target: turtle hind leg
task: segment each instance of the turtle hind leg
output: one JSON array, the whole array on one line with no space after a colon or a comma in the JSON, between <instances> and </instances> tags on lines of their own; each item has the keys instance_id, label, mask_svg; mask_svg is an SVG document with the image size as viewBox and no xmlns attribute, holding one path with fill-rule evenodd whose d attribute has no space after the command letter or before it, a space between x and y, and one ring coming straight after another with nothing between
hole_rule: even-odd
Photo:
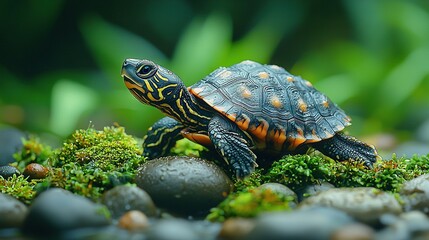
<instances>
[{"instance_id":1,"label":"turtle hind leg","mask_svg":"<svg viewBox=\"0 0 429 240\"><path fill-rule=\"evenodd\" d=\"M376 160L381 159L376 150L373 146L367 144L360 141L353 137L337 133L332 138L326 139L316 143L312 144L312 148L313 147L327 156L338 161L350 160L355 161L360 161L366 166L371 168L373 164Z\"/></svg>"}]
</instances>

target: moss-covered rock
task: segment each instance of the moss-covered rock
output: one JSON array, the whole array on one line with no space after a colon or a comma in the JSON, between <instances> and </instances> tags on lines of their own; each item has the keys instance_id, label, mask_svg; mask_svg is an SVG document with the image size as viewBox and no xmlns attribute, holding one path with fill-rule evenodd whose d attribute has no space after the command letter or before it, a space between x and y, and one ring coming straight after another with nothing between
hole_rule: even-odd
<instances>
[{"instance_id":1,"label":"moss-covered rock","mask_svg":"<svg viewBox=\"0 0 429 240\"><path fill-rule=\"evenodd\" d=\"M212 209L210 213L207 217L208 220L213 221L223 221L231 217L254 217L263 212L289 210L290 208L290 203L294 201L294 197L286 197L282 195L277 194L272 191L268 189L257 188L253 188L240 192L236 192L231 194L221 203L217 207Z\"/></svg>"},{"instance_id":2,"label":"moss-covered rock","mask_svg":"<svg viewBox=\"0 0 429 240\"><path fill-rule=\"evenodd\" d=\"M394 156L390 160L380 161L374 164L373 168L369 169L358 163L352 162L338 162L318 156L302 155L296 155L294 156L286 156L275 162L267 172L261 176L262 182L276 182L284 184L294 189L298 189L310 184L318 183L322 180L329 182L338 187L374 187L385 191L396 192L403 182L414 178L425 173L429 172L429 165L426 164L429 162L429 155L425 156L414 156L411 158L398 158Z\"/></svg>"},{"instance_id":3,"label":"moss-covered rock","mask_svg":"<svg viewBox=\"0 0 429 240\"><path fill-rule=\"evenodd\" d=\"M51 174L46 182L51 186L60 187L78 194L94 199L98 199L104 191L118 185L126 183L133 182L135 176L136 170L145 160L141 155L142 151L136 139L131 136L126 134L124 128L120 127L105 127L102 132L91 128L84 130L77 130L52 157L50 164L52 168Z\"/></svg>"},{"instance_id":4,"label":"moss-covered rock","mask_svg":"<svg viewBox=\"0 0 429 240\"><path fill-rule=\"evenodd\" d=\"M41 143L37 137L31 137L23 141L23 148L14 155L16 162L12 164L18 168L22 173L29 164L36 163L48 168L48 176L42 180L30 180L22 176L16 176L12 178L5 179L0 177L0 192L9 194L21 200L26 203L30 203L37 193L42 191L50 187L59 187L93 199L98 199L104 191L118 185L134 181L135 174L139 165L146 161L141 155L142 151L137 139L130 135L126 135L124 127L105 127L101 132L92 128L76 130L65 142L61 148L53 150L48 146Z\"/></svg>"}]
</instances>

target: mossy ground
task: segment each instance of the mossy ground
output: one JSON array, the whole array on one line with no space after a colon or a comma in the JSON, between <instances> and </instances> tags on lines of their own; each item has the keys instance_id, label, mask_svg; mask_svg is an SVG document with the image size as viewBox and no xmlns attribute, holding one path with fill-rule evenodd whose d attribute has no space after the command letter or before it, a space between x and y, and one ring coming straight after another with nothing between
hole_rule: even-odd
<instances>
[{"instance_id":1,"label":"mossy ground","mask_svg":"<svg viewBox=\"0 0 429 240\"><path fill-rule=\"evenodd\" d=\"M279 160L274 162L268 169L259 169L247 178L243 180L235 182L235 193L232 194L216 207L212 209L207 219L214 221L222 221L229 217L235 216L244 217L254 216L263 211L284 210L289 209L287 204L282 205L275 201L272 201L272 197L264 197L264 195L255 195L254 192L258 186L264 183L274 182L284 184L293 190L297 190L312 184L317 184L323 181L331 183L336 187L373 187L396 194L404 182L412 179L423 174L429 173L429 155L423 156L414 156L411 158L398 158L394 156L389 160L376 162L373 169L369 169L357 163L349 162L337 162L319 155L296 155L294 156L286 156ZM249 213L248 209L244 209L240 206L251 206L254 205L259 206L253 208L253 212ZM248 197L250 193L253 193L254 197ZM285 203L292 199L284 199Z\"/></svg>"},{"instance_id":2,"label":"mossy ground","mask_svg":"<svg viewBox=\"0 0 429 240\"><path fill-rule=\"evenodd\" d=\"M97 200L103 192L117 185L132 183L138 166L145 162L139 140L125 133L125 129L121 127L106 127L101 132L92 128L77 130L63 143L62 147L54 150L43 144L34 136L24 140L22 150L14 155L16 162L12 164L22 172L26 165L30 163L39 163L49 168L49 174L47 178L40 180L30 180L22 176L17 176L7 179L0 178L0 191L13 196L28 204L38 193L49 187L60 187L81 195ZM215 221L222 221L232 216L252 217L263 211L288 210L291 199L286 199L269 191L263 191L256 188L262 183L275 182L283 184L294 190L323 181L328 182L337 187L358 187L365 186L395 193L399 190L403 182L429 172L429 155L423 156L414 156L410 158L398 158L394 156L389 160L380 161L374 164L373 169L369 169L357 163L351 162L337 162L317 154L306 155L285 156L264 169L259 168L247 178L240 180L235 179L235 191L208 214L208 219ZM228 171L228 167L220 159L213 159L214 155L208 150L187 140L177 141L176 147L171 150L171 154L208 158L216 162Z\"/></svg>"},{"instance_id":3,"label":"mossy ground","mask_svg":"<svg viewBox=\"0 0 429 240\"><path fill-rule=\"evenodd\" d=\"M29 180L21 176L17 176L7 179L0 178L0 192L7 193L27 203L31 202L38 192L50 187L59 187L90 198L96 200L101 196L103 192L117 185L133 182L136 171L139 165L146 161L141 155L142 151L137 139L125 133L125 129L121 127L105 127L101 132L93 128L83 129L75 131L63 144L61 148L53 150L48 146L41 144L38 138L33 137L23 140L23 149L14 155L16 162L12 164L22 172L26 165L30 163L39 163L49 168L49 173L47 178L40 180Z\"/></svg>"}]
</instances>

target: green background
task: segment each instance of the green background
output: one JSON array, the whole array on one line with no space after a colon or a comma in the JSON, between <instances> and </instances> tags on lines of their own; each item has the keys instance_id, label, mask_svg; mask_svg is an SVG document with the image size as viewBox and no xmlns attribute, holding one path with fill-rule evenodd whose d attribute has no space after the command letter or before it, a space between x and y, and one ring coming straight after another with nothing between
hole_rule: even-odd
<instances>
[{"instance_id":1,"label":"green background","mask_svg":"<svg viewBox=\"0 0 429 240\"><path fill-rule=\"evenodd\" d=\"M220 66L228 66L246 59L282 66L295 75L300 75L313 83L315 87L326 94L352 117L354 123L347 131L385 149L394 148L394 143L429 138L429 130L420 133L429 122L429 1L369 0L317 1L205 1L165 0L141 1L68 1L28 0L16 1L6 0L0 2L0 126L11 126L34 133L64 138L76 129L92 125L97 129L117 123L126 128L127 132L141 137L152 123L163 116L158 110L141 104L128 92L120 76L121 64L125 58L145 58L157 61L178 74L189 86Z\"/></svg>"}]
</instances>

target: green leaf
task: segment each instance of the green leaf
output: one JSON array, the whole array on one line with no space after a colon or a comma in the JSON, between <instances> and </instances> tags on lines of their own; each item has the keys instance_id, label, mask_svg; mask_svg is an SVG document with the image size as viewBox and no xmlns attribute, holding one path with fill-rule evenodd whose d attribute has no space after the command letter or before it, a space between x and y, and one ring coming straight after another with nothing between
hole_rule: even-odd
<instances>
[{"instance_id":1,"label":"green leaf","mask_svg":"<svg viewBox=\"0 0 429 240\"><path fill-rule=\"evenodd\" d=\"M429 69L425 63L429 63L429 45L416 49L409 54L406 59L391 71L382 85L383 86L380 93L380 104L389 110L392 110L412 95L412 94L429 74Z\"/></svg>"},{"instance_id":2,"label":"green leaf","mask_svg":"<svg viewBox=\"0 0 429 240\"><path fill-rule=\"evenodd\" d=\"M92 110L97 106L98 96L93 90L75 82L67 79L61 79L53 87L52 91L50 128L55 133L62 136L65 136L71 133L74 129L83 113L87 111Z\"/></svg>"},{"instance_id":3,"label":"green leaf","mask_svg":"<svg viewBox=\"0 0 429 240\"><path fill-rule=\"evenodd\" d=\"M316 88L320 90L331 99L334 103L341 105L342 103L356 95L359 91L359 84L352 78L347 74L342 74L340 75L334 75L320 80L315 84ZM342 91L338 91L339 88Z\"/></svg>"},{"instance_id":4,"label":"green leaf","mask_svg":"<svg viewBox=\"0 0 429 240\"><path fill-rule=\"evenodd\" d=\"M154 46L146 40L127 31L117 26L111 24L98 17L88 17L83 19L79 27L88 46L92 52L96 60L110 79L114 85L122 85L122 81L120 81L120 72L123 60L126 58L145 58L153 60L161 64L167 63L166 57Z\"/></svg>"},{"instance_id":5,"label":"green leaf","mask_svg":"<svg viewBox=\"0 0 429 240\"><path fill-rule=\"evenodd\" d=\"M208 73L218 67L217 65L229 49L232 35L231 23L228 18L218 13L214 13L204 20L197 18L193 21L183 34L177 46L170 66L182 79L186 85L189 85L204 77Z\"/></svg>"}]
</instances>

